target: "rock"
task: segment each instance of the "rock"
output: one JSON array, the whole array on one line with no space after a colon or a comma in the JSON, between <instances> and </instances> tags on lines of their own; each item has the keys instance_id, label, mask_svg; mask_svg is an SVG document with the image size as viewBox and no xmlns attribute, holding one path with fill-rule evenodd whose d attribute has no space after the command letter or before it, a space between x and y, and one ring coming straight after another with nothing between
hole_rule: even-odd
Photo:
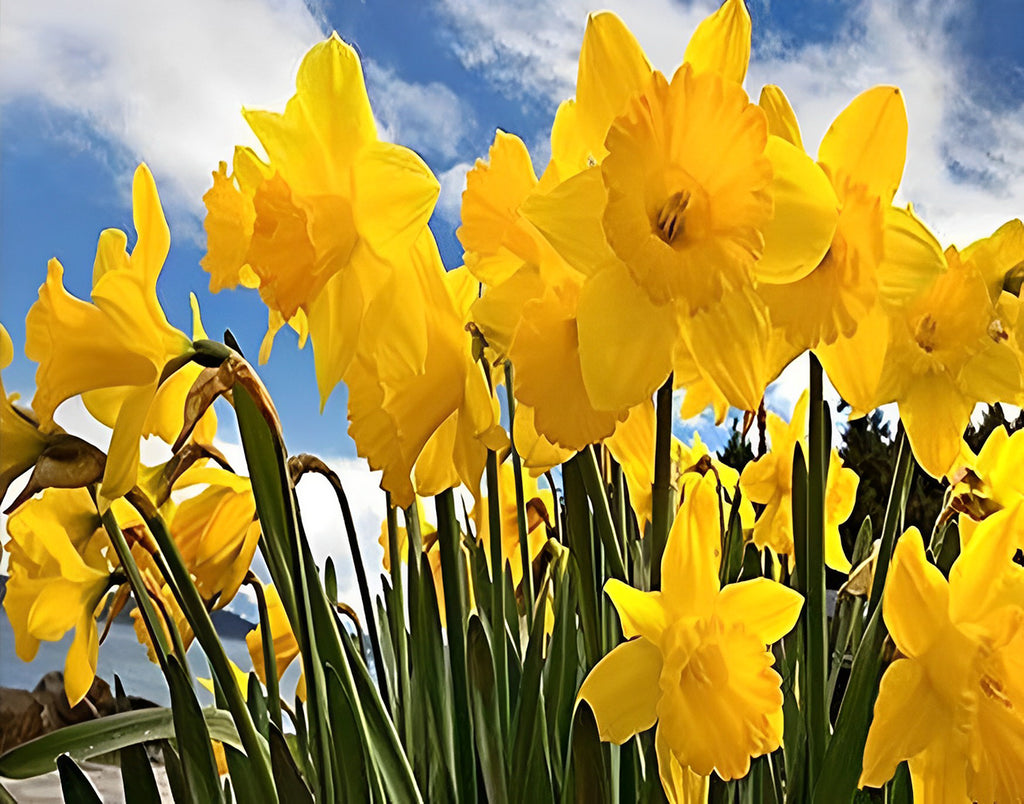
<instances>
[{"instance_id":1,"label":"rock","mask_svg":"<svg viewBox=\"0 0 1024 804\"><path fill-rule=\"evenodd\" d=\"M0 753L62 727L112 714L116 711L116 704L108 684L97 676L85 698L73 707L69 704L65 690L63 674L56 670L45 675L31 692L23 690L0 687Z\"/></svg>"}]
</instances>

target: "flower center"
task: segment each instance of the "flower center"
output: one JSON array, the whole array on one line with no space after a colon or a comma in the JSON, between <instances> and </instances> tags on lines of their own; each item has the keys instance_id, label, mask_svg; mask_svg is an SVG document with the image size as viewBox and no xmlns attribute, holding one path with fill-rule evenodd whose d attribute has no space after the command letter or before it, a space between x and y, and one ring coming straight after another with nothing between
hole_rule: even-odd
<instances>
[{"instance_id":1,"label":"flower center","mask_svg":"<svg viewBox=\"0 0 1024 804\"><path fill-rule=\"evenodd\" d=\"M659 236L665 243L671 245L684 234L685 226L684 214L693 195L687 190L682 190L671 195L659 211L656 222L656 229Z\"/></svg>"},{"instance_id":2,"label":"flower center","mask_svg":"<svg viewBox=\"0 0 1024 804\"><path fill-rule=\"evenodd\" d=\"M926 314L919 320L914 333L914 339L922 350L930 354L936 348L937 342L936 333L937 323L931 315Z\"/></svg>"}]
</instances>

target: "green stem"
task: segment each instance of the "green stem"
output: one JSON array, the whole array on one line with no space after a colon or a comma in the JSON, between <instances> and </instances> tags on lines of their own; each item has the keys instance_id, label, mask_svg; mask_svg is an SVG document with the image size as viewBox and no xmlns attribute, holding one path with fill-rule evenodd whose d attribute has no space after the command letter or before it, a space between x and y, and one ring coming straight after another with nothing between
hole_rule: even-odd
<instances>
[{"instance_id":1,"label":"green stem","mask_svg":"<svg viewBox=\"0 0 1024 804\"><path fill-rule=\"evenodd\" d=\"M624 564L604 484L593 448L589 446L579 453L584 484L593 508L598 532L610 570L610 575L620 581L627 582Z\"/></svg>"},{"instance_id":2,"label":"green stem","mask_svg":"<svg viewBox=\"0 0 1024 804\"><path fill-rule=\"evenodd\" d=\"M406 610L402 574L403 558L400 553L398 543L397 509L392 503L390 493L387 493L387 523L390 570L392 582L394 605L390 610L392 636L398 673L399 697L398 705L393 711L393 717L399 713L404 725L403 732L407 751L411 746L411 732L412 724L408 714L411 704L409 690L410 686L406 624ZM407 529L407 546L409 538Z\"/></svg>"},{"instance_id":3,"label":"green stem","mask_svg":"<svg viewBox=\"0 0 1024 804\"><path fill-rule=\"evenodd\" d=\"M180 595L179 602L224 691L230 712L255 775L255 784L259 786L266 801L276 802L278 798L269 759L248 709L236 682L229 661L215 630L205 605L191 580L189 572L173 539L162 518L156 513L137 505L166 561L167 567Z\"/></svg>"},{"instance_id":4,"label":"green stem","mask_svg":"<svg viewBox=\"0 0 1024 804\"><path fill-rule=\"evenodd\" d=\"M651 556L650 589L661 589L661 561L671 526L673 494L671 479L672 399L673 377L671 373L656 395L656 426L654 468L654 478L652 487Z\"/></svg>"},{"instance_id":5,"label":"green stem","mask_svg":"<svg viewBox=\"0 0 1024 804\"><path fill-rule=\"evenodd\" d=\"M806 527L804 533L803 565L797 568L806 599L804 610L805 643L806 647L805 696L807 715L809 789L814 789L829 737L829 718L827 700L827 661L828 657L824 551L825 501L830 433L825 430L830 424L823 397L823 377L821 365L815 355L811 354L809 384L809 442Z\"/></svg>"},{"instance_id":6,"label":"green stem","mask_svg":"<svg viewBox=\"0 0 1024 804\"><path fill-rule=\"evenodd\" d=\"M474 755L468 683L464 606L462 598L459 533L452 491L448 489L435 497L443 590L446 610L446 623L453 690L454 722L458 787L457 801L476 802L476 760Z\"/></svg>"},{"instance_id":7,"label":"green stem","mask_svg":"<svg viewBox=\"0 0 1024 804\"><path fill-rule=\"evenodd\" d=\"M913 462L912 452L901 422L897 437L897 459L882 529L878 554L876 560L872 586L866 618L870 617L880 602L899 524L902 520L912 476Z\"/></svg>"},{"instance_id":8,"label":"green stem","mask_svg":"<svg viewBox=\"0 0 1024 804\"><path fill-rule=\"evenodd\" d=\"M269 613L264 588L253 574L246 581L252 588L256 597L260 625L262 637L262 649L269 705L269 712L272 721L279 729L283 729L283 719L273 637L270 627Z\"/></svg>"},{"instance_id":9,"label":"green stem","mask_svg":"<svg viewBox=\"0 0 1024 804\"><path fill-rule=\"evenodd\" d=\"M162 670L166 665L166 658L172 651L165 631L157 626L161 621L155 609L123 533L117 523L112 510L108 508L101 516L102 523L109 536L122 568L126 574L141 613L142 618Z\"/></svg>"},{"instance_id":10,"label":"green stem","mask_svg":"<svg viewBox=\"0 0 1024 804\"><path fill-rule=\"evenodd\" d=\"M490 563L491 567L491 622L498 698L500 727L503 738L507 738L509 729L508 648L505 623L505 563L503 557L497 454L492 450L487 451L486 474Z\"/></svg>"},{"instance_id":11,"label":"green stem","mask_svg":"<svg viewBox=\"0 0 1024 804\"><path fill-rule=\"evenodd\" d=\"M534 596L532 563L529 547L529 541L526 518L521 461L512 439L511 446L511 457L513 468L515 487L518 535L522 568L522 583L528 631L532 630L535 600ZM512 391L513 387L513 369L510 361L505 361L506 393L509 417L509 430L514 433L515 402Z\"/></svg>"}]
</instances>

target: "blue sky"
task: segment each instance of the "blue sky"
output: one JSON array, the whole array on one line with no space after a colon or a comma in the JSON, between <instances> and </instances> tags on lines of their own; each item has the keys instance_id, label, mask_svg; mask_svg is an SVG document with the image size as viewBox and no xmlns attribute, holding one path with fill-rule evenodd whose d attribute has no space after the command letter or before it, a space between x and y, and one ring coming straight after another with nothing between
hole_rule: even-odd
<instances>
[{"instance_id":1,"label":"blue sky","mask_svg":"<svg viewBox=\"0 0 1024 804\"><path fill-rule=\"evenodd\" d=\"M234 143L255 143L238 113L242 105L280 109L294 90L294 73L305 50L333 29L355 45L363 57L370 97L384 137L420 151L441 181L442 195L432 225L449 268L462 262L454 232L465 171L486 152L496 127L519 134L531 149L539 173L546 161L549 126L558 102L572 94L579 46L590 5L580 0L377 0L303 3L299 0L181 0L171 3L148 0L8 0L0 21L0 317L20 349L25 316L52 256L62 259L71 291L86 298L99 230L113 226L131 231L130 185L133 168L142 159L152 167L170 221L173 244L158 290L169 319L184 330L189 325L187 291L196 290L210 333L231 327L247 354L255 356L267 316L255 292L210 293L198 263L203 254L201 197L219 160L230 158ZM833 116L857 93L878 82L902 86L910 113L910 153L900 201L913 203L944 241L965 244L1024 212L1024 54L1019 46L1024 10L1013 0L965 3L948 0L747 0L754 23L754 56L746 88L755 98L763 83L779 83L791 98L812 153ZM261 370L282 413L289 445L340 461L355 454L346 434L344 389L335 393L322 419L318 415L310 350L297 351L294 338L282 333L270 363ZM717 4L703 0L618 0L610 4L632 29L656 67L669 72L678 64L693 26ZM31 396L34 365L20 356L3 377L8 390ZM773 393L773 404L784 409L804 378L796 368Z\"/></svg>"}]
</instances>

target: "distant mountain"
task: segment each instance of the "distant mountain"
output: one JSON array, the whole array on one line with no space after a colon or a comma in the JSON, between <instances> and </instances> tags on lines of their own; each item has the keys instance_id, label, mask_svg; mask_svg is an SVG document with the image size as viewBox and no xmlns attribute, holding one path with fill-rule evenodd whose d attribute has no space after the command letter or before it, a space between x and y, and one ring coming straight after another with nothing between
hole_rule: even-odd
<instances>
[{"instance_id":1,"label":"distant mountain","mask_svg":"<svg viewBox=\"0 0 1024 804\"><path fill-rule=\"evenodd\" d=\"M251 631L256 628L256 624L233 612L224 609L211 612L211 619L219 635L224 638L233 639L242 639ZM119 615L116 620L116 624L132 625L131 612L131 607L126 607ZM6 590L7 576L0 574L0 605L2 605Z\"/></svg>"}]
</instances>

